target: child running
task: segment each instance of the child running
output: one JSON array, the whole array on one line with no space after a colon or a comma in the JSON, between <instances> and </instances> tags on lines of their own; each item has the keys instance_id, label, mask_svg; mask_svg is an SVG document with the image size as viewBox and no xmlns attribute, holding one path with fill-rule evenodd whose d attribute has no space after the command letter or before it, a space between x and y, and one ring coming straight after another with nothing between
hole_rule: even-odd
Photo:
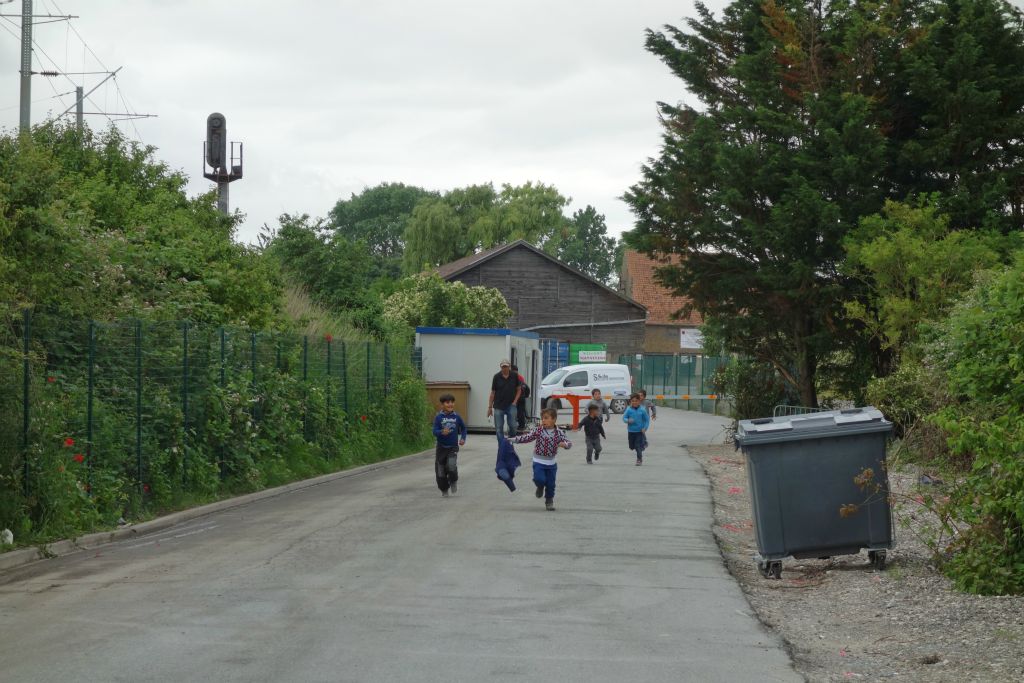
<instances>
[{"instance_id":1,"label":"child running","mask_svg":"<svg viewBox=\"0 0 1024 683\"><path fill-rule=\"evenodd\" d=\"M640 395L641 401L641 405L648 411L651 421L656 420L656 407L653 401L647 398L647 393L645 389L639 389L637 393Z\"/></svg>"},{"instance_id":2,"label":"child running","mask_svg":"<svg viewBox=\"0 0 1024 683\"><path fill-rule=\"evenodd\" d=\"M641 401L641 405L649 414L651 425L656 419L656 407L653 401L648 399L646 390L641 388L636 392L640 395ZM647 450L649 446L649 443L645 432L643 439L643 450Z\"/></svg>"},{"instance_id":3,"label":"child running","mask_svg":"<svg viewBox=\"0 0 1024 683\"><path fill-rule=\"evenodd\" d=\"M556 457L559 448L571 449L572 443L556 425L557 411L551 408L546 408L541 411L542 425L530 432L509 440L515 443L535 442L533 460L533 480L536 486L536 498L545 497L545 506L548 511L555 511L554 500L557 471Z\"/></svg>"},{"instance_id":4,"label":"child running","mask_svg":"<svg viewBox=\"0 0 1024 683\"><path fill-rule=\"evenodd\" d=\"M636 466L641 466L643 461L643 452L645 448L645 434L651 419L641 404L641 396L637 393L630 395L630 405L623 414L623 421L627 424L628 442L629 449L635 451L637 457Z\"/></svg>"},{"instance_id":5,"label":"child running","mask_svg":"<svg viewBox=\"0 0 1024 683\"><path fill-rule=\"evenodd\" d=\"M439 400L443 409L434 417L433 432L437 441L435 456L435 470L436 482L444 497L449 497L449 491L453 494L457 492L458 473L457 458L459 447L465 444L468 433L467 427L462 418L454 411L455 399L452 394L447 393L440 396Z\"/></svg>"},{"instance_id":6,"label":"child running","mask_svg":"<svg viewBox=\"0 0 1024 683\"><path fill-rule=\"evenodd\" d=\"M610 411L608 406L604 401L600 389L595 388L592 392L592 398L587 406L588 412L591 407L596 406L603 415L606 422L610 420Z\"/></svg>"},{"instance_id":7,"label":"child running","mask_svg":"<svg viewBox=\"0 0 1024 683\"><path fill-rule=\"evenodd\" d=\"M586 462L591 465L593 461L598 460L602 449L601 439L606 437L598 407L594 402L588 405L588 415L582 419L577 427L577 431L583 430L585 434L586 446Z\"/></svg>"}]
</instances>

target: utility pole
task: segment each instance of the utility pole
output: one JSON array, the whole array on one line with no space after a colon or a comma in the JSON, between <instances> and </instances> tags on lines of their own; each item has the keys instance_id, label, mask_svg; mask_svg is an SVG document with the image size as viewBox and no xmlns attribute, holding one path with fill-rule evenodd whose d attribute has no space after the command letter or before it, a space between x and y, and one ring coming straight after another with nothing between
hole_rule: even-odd
<instances>
[{"instance_id":1,"label":"utility pole","mask_svg":"<svg viewBox=\"0 0 1024 683\"><path fill-rule=\"evenodd\" d=\"M80 135L84 132L84 86L76 86L76 120L77 130Z\"/></svg>"},{"instance_id":2,"label":"utility pole","mask_svg":"<svg viewBox=\"0 0 1024 683\"><path fill-rule=\"evenodd\" d=\"M21 132L29 132L31 125L31 87L32 65L32 17L33 11L32 0L22 0L21 35L22 48L21 59L20 98L20 122L19 127Z\"/></svg>"}]
</instances>

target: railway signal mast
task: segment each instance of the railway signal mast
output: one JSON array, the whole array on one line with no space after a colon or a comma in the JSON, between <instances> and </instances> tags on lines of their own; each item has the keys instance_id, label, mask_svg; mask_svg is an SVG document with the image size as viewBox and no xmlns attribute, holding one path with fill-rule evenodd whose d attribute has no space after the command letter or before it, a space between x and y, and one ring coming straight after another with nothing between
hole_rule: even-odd
<instances>
[{"instance_id":1,"label":"railway signal mast","mask_svg":"<svg viewBox=\"0 0 1024 683\"><path fill-rule=\"evenodd\" d=\"M207 117L207 135L204 143L203 176L217 183L218 195L218 210L227 215L229 211L229 183L243 178L243 147L241 142L231 142L228 146L226 127L226 119L223 114L215 112Z\"/></svg>"}]
</instances>

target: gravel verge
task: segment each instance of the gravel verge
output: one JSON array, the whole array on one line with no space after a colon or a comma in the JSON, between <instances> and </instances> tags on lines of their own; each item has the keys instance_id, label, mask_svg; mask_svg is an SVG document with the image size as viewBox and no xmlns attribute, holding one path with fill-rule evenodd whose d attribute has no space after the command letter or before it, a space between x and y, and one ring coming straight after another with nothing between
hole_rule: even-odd
<instances>
[{"instance_id":1,"label":"gravel verge","mask_svg":"<svg viewBox=\"0 0 1024 683\"><path fill-rule=\"evenodd\" d=\"M714 504L714 532L726 562L760 619L784 639L791 651L798 671L810 681L832 681L997 682L1024 681L1024 596L1002 597L973 596L961 593L932 565L930 552L920 537L932 522L927 511L917 501L927 487L920 485L915 472L890 473L890 483L896 499L896 547L888 553L888 567L882 571L871 569L866 553L823 560L785 560L781 581L762 578L753 560L756 550L744 456L730 446L688 446L688 453L702 465L712 485Z\"/></svg>"}]
</instances>

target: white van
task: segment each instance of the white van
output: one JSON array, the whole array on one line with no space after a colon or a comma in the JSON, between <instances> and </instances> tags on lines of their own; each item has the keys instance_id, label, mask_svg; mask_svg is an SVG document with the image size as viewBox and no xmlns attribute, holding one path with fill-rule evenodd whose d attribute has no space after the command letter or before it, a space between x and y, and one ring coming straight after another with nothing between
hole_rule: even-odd
<instances>
[{"instance_id":1,"label":"white van","mask_svg":"<svg viewBox=\"0 0 1024 683\"><path fill-rule=\"evenodd\" d=\"M539 394L542 407L547 407L551 396L556 395L572 395L590 397L594 389L600 389L611 410L617 414L625 411L631 390L631 380L628 366L621 364L595 364L572 365L557 369L542 379ZM566 399L552 399L549 406L557 409L572 408ZM585 409L586 403L581 401L581 409Z\"/></svg>"}]
</instances>

